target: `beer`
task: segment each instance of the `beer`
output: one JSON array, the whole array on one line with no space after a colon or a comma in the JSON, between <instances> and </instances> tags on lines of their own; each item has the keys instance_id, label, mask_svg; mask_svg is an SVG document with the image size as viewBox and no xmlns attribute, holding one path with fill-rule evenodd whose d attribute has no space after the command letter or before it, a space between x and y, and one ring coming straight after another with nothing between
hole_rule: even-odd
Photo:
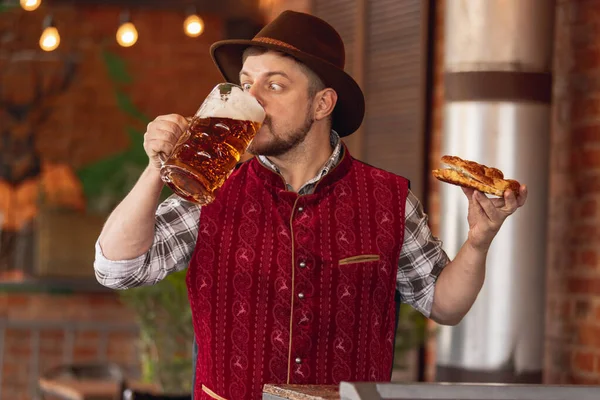
<instances>
[{"instance_id":1,"label":"beer","mask_svg":"<svg viewBox=\"0 0 600 400\"><path fill-rule=\"evenodd\" d=\"M209 204L214 198L214 191L220 187L231 173L261 126L264 118L264 111L255 99L236 85L222 84L216 86L191 121L186 131L180 138L173 152L161 167L161 176L164 182L177 194L184 199L203 205Z\"/></svg>"},{"instance_id":2,"label":"beer","mask_svg":"<svg viewBox=\"0 0 600 400\"><path fill-rule=\"evenodd\" d=\"M200 118L193 118L187 131L184 135L184 140L180 140L169 160L165 165L164 172L169 171L167 184L179 195L187 200L202 204L212 199L212 193L222 185L240 159L261 125L256 122L214 117Z\"/></svg>"}]
</instances>

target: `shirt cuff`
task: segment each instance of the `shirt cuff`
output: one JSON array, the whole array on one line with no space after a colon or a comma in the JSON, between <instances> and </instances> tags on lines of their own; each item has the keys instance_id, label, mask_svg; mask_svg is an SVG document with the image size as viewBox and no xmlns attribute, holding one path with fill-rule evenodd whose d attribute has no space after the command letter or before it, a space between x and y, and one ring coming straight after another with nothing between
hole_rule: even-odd
<instances>
[{"instance_id":1,"label":"shirt cuff","mask_svg":"<svg viewBox=\"0 0 600 400\"><path fill-rule=\"evenodd\" d=\"M420 299L416 301L413 305L414 308L427 318L430 318L431 313L433 305L434 296L435 290L435 280L425 289L426 291Z\"/></svg>"},{"instance_id":2,"label":"shirt cuff","mask_svg":"<svg viewBox=\"0 0 600 400\"><path fill-rule=\"evenodd\" d=\"M98 239L95 245L95 255L94 268L97 274L104 277L111 278L116 278L129 275L137 271L142 267L146 257L146 253L132 259L118 260L109 260L104 256Z\"/></svg>"}]
</instances>

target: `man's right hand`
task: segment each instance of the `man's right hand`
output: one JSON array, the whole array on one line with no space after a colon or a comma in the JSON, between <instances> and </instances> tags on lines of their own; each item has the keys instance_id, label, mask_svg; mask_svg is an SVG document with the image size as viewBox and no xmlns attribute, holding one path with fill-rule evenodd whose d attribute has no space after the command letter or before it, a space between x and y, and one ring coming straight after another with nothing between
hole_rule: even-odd
<instances>
[{"instance_id":1,"label":"man's right hand","mask_svg":"<svg viewBox=\"0 0 600 400\"><path fill-rule=\"evenodd\" d=\"M160 170L162 164L161 157L165 159L171 155L177 142L180 137L186 130L189 123L184 116L174 114L159 116L154 120L148 124L146 133L144 135L144 148L149 158L150 166Z\"/></svg>"}]
</instances>

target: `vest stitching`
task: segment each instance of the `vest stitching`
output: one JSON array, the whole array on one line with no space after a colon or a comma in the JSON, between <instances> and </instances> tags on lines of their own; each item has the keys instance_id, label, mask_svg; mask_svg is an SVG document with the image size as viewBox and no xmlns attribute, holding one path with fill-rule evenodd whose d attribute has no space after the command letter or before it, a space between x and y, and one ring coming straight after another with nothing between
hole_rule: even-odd
<instances>
[{"instance_id":1,"label":"vest stitching","mask_svg":"<svg viewBox=\"0 0 600 400\"><path fill-rule=\"evenodd\" d=\"M208 395L213 398L219 400L227 400L227 399L221 396L220 396L211 390L203 384L202 387L202 391L203 391Z\"/></svg>"},{"instance_id":2,"label":"vest stitching","mask_svg":"<svg viewBox=\"0 0 600 400\"><path fill-rule=\"evenodd\" d=\"M292 357L292 344L293 322L294 305L295 293L295 252L293 228L293 219L295 212L297 203L301 196L298 196L295 201L292 210L290 218L290 234L291 240L292 262L292 286L291 305L290 318L289 341L288 364L287 384L291 383L290 382L291 363Z\"/></svg>"}]
</instances>

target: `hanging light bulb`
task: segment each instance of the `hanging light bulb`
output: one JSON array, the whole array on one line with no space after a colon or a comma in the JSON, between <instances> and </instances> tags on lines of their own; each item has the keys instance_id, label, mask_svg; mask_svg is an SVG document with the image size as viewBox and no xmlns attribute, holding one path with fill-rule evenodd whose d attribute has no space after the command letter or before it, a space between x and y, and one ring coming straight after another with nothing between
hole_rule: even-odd
<instances>
[{"instance_id":1,"label":"hanging light bulb","mask_svg":"<svg viewBox=\"0 0 600 400\"><path fill-rule=\"evenodd\" d=\"M20 0L20 4L23 9L27 11L33 11L37 9L40 5L41 4L41 0Z\"/></svg>"},{"instance_id":2,"label":"hanging light bulb","mask_svg":"<svg viewBox=\"0 0 600 400\"><path fill-rule=\"evenodd\" d=\"M195 13L188 15L184 22L184 31L187 36L192 37L198 37L203 33L204 29L204 21Z\"/></svg>"},{"instance_id":3,"label":"hanging light bulb","mask_svg":"<svg viewBox=\"0 0 600 400\"><path fill-rule=\"evenodd\" d=\"M60 42L60 36L58 31L54 24L52 16L47 16L44 21L43 25L44 29L40 38L39 43L40 47L45 51L53 51L59 46Z\"/></svg>"},{"instance_id":4,"label":"hanging light bulb","mask_svg":"<svg viewBox=\"0 0 600 400\"><path fill-rule=\"evenodd\" d=\"M121 24L118 29L116 35L116 39L119 44L124 47L128 47L133 46L136 42L138 38L138 33L134 24L130 20L128 13L123 13L121 17Z\"/></svg>"}]
</instances>

